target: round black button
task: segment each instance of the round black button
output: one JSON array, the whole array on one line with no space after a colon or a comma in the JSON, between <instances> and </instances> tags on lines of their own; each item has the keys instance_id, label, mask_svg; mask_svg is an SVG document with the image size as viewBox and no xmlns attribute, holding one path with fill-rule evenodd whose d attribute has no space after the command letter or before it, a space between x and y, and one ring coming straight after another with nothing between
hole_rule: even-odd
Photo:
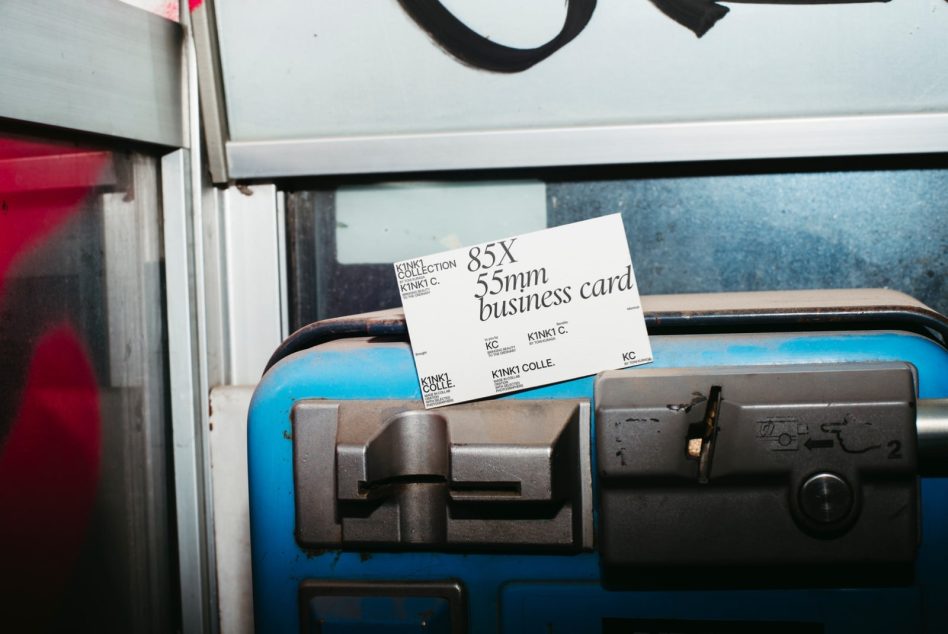
<instances>
[{"instance_id":1,"label":"round black button","mask_svg":"<svg viewBox=\"0 0 948 634\"><path fill-rule=\"evenodd\" d=\"M854 496L848 483L838 475L831 473L819 473L806 480L801 487L799 496L800 506L805 515L811 520L821 524L832 524L845 518L850 512L854 503Z\"/></svg>"}]
</instances>

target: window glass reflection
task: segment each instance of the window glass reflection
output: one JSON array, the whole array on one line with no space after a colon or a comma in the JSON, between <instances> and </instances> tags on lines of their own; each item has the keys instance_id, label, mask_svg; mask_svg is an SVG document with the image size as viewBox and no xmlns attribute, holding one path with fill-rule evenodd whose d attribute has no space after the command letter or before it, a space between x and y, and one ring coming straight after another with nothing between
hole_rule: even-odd
<instances>
[{"instance_id":1,"label":"window glass reflection","mask_svg":"<svg viewBox=\"0 0 948 634\"><path fill-rule=\"evenodd\" d=\"M899 157L884 157L861 169L852 169L849 160L782 163L765 172L756 164L588 169L578 178L548 178L534 186L544 188L541 225L555 226L616 212L622 215L639 286L643 294L830 288L888 287L911 294L944 314L948 309L944 280L948 278L948 231L944 222L948 197L948 168L922 160L923 167L902 167ZM395 306L401 303L390 265L377 256L399 246L402 259L438 252L437 239L451 228L474 225L491 239L512 235L503 228L527 223L536 215L532 207L504 211L504 223L490 220L491 216L446 203L431 205L423 195L409 196L410 188L433 188L432 183L378 184L294 191L287 194L290 325L292 330L315 320ZM428 249L404 256L405 243L385 236L417 235L428 238ZM463 189L483 187L502 192L495 180L489 182L463 181ZM344 221L353 212L344 205L359 195L358 224ZM424 214L436 217L440 233L425 234ZM392 208L395 193L410 207ZM457 183L441 187L449 192ZM386 240L385 248L372 247Z\"/></svg>"},{"instance_id":2,"label":"window glass reflection","mask_svg":"<svg viewBox=\"0 0 948 634\"><path fill-rule=\"evenodd\" d=\"M157 163L152 157L6 135L0 137L0 562L0 594L5 622L33 631L72 629L102 631L167 631L171 628L168 494L165 443L166 424Z\"/></svg>"}]
</instances>

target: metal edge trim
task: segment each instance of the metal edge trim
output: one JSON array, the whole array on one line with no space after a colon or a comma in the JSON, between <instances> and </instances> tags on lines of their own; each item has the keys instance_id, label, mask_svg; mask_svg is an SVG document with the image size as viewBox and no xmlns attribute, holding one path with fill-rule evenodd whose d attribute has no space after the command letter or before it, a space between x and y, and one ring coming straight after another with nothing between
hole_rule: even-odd
<instances>
[{"instance_id":1,"label":"metal edge trim","mask_svg":"<svg viewBox=\"0 0 948 634\"><path fill-rule=\"evenodd\" d=\"M201 413L203 399L200 386L200 375L195 354L197 331L191 274L189 242L189 163L187 150L178 150L161 158L162 202L169 386L173 452L175 501L181 605L181 627L185 634L208 631L208 599L206 549L207 528L204 495L205 474L203 461Z\"/></svg>"},{"instance_id":2,"label":"metal edge trim","mask_svg":"<svg viewBox=\"0 0 948 634\"><path fill-rule=\"evenodd\" d=\"M589 400L582 400L577 405L579 428L580 483L581 488L580 505L582 528L580 548L584 550L592 550L594 546L593 497L591 454L591 406Z\"/></svg>"},{"instance_id":3,"label":"metal edge trim","mask_svg":"<svg viewBox=\"0 0 948 634\"><path fill-rule=\"evenodd\" d=\"M220 62L216 15L213 0L204 0L190 12L196 55L201 110L207 162L213 184L224 184L229 180L226 150L225 145L229 136L228 120L225 106L226 102L222 76L222 67Z\"/></svg>"},{"instance_id":4,"label":"metal edge trim","mask_svg":"<svg viewBox=\"0 0 948 634\"><path fill-rule=\"evenodd\" d=\"M277 190L276 194L277 200L276 204L277 254L278 261L277 265L279 280L280 312L280 325L281 339L285 339L289 334L288 267L286 225L286 212L285 193Z\"/></svg>"},{"instance_id":5,"label":"metal edge trim","mask_svg":"<svg viewBox=\"0 0 948 634\"><path fill-rule=\"evenodd\" d=\"M487 169L632 163L889 154L935 153L948 151L948 113L904 114L669 123L391 135L353 136L264 141L229 141L226 146L231 178L283 177L471 169Z\"/></svg>"},{"instance_id":6,"label":"metal edge trim","mask_svg":"<svg viewBox=\"0 0 948 634\"><path fill-rule=\"evenodd\" d=\"M179 24L130 5L102 0L78 3L65 0L3 3L0 13L0 82L4 87L0 94L0 116L17 121L46 125L173 147L187 147L182 111L182 29Z\"/></svg>"}]
</instances>

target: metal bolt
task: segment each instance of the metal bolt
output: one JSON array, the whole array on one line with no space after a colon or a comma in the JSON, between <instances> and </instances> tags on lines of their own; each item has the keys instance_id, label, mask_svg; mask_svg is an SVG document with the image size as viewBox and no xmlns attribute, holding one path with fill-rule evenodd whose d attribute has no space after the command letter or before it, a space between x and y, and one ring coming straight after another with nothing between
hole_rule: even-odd
<instances>
[{"instance_id":1,"label":"metal bolt","mask_svg":"<svg viewBox=\"0 0 948 634\"><path fill-rule=\"evenodd\" d=\"M806 480L801 487L799 496L800 506L806 516L817 523L830 524L839 521L847 516L853 507L854 499L851 487L844 479L834 473L819 473Z\"/></svg>"}]
</instances>

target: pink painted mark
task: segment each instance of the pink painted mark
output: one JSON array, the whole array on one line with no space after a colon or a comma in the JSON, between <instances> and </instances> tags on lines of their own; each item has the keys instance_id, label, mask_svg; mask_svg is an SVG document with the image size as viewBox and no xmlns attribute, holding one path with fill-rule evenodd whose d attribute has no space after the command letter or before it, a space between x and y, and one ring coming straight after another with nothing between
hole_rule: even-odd
<instances>
[{"instance_id":1,"label":"pink painted mark","mask_svg":"<svg viewBox=\"0 0 948 634\"><path fill-rule=\"evenodd\" d=\"M0 138L0 302L3 298L4 280L17 259L46 238L80 209L79 203L84 199L92 186L99 182L101 173L109 163L109 154L53 144L41 144Z\"/></svg>"},{"instance_id":2,"label":"pink painted mark","mask_svg":"<svg viewBox=\"0 0 948 634\"><path fill-rule=\"evenodd\" d=\"M71 145L32 141L14 138L0 138L0 161L8 159L29 158L78 153L82 153L88 151Z\"/></svg>"},{"instance_id":3,"label":"pink painted mark","mask_svg":"<svg viewBox=\"0 0 948 634\"><path fill-rule=\"evenodd\" d=\"M0 398L17 399L13 421L0 421L0 430L9 430L5 438L0 439L0 630L22 632L45 631L82 549L94 505L99 475L101 447L99 391L90 358L77 332L66 322L38 334L31 356L19 376L0 377ZM64 145L0 138L0 313L17 308L5 305L4 283L19 260L65 225L82 208L81 204L110 162L110 154Z\"/></svg>"},{"instance_id":4,"label":"pink painted mark","mask_svg":"<svg viewBox=\"0 0 948 634\"><path fill-rule=\"evenodd\" d=\"M203 4L203 0L189 0L189 10L192 12Z\"/></svg>"},{"instance_id":5,"label":"pink painted mark","mask_svg":"<svg viewBox=\"0 0 948 634\"><path fill-rule=\"evenodd\" d=\"M6 631L41 631L68 579L85 537L95 498L100 464L100 412L97 382L84 347L70 325L64 324L46 333L38 342L28 368L26 384L19 410L0 454L0 524L0 612Z\"/></svg>"},{"instance_id":6,"label":"pink painted mark","mask_svg":"<svg viewBox=\"0 0 948 634\"><path fill-rule=\"evenodd\" d=\"M161 10L161 15L166 18L175 22L179 21L180 12L178 0L169 0L162 5Z\"/></svg>"}]
</instances>

